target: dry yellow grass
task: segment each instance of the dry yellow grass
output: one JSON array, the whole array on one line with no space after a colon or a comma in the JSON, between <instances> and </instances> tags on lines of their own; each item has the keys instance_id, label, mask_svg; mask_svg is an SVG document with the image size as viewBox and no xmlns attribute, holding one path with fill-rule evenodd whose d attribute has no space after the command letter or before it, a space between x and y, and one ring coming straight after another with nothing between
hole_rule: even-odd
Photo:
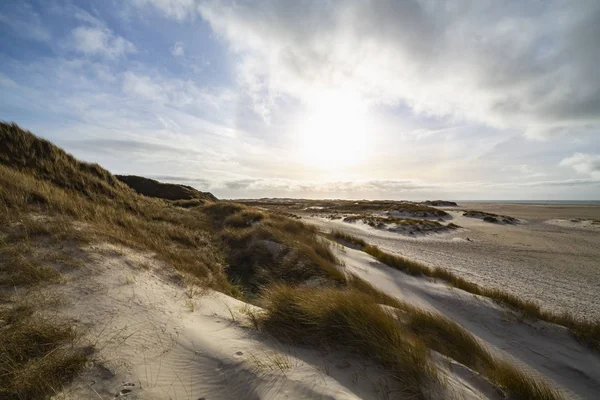
<instances>
[{"instance_id":1,"label":"dry yellow grass","mask_svg":"<svg viewBox=\"0 0 600 400\"><path fill-rule=\"evenodd\" d=\"M500 387L514 399L531 400L558 400L562 398L561 394L545 381L492 354L464 328L443 316L425 311L387 295L356 276L349 276L349 285L346 289L294 287L286 285L274 285L264 292L263 296L266 313L258 318L257 325L279 339L284 339L309 345L342 347L378 361L403 385L407 395L423 397L427 387L437 382L436 370L429 360L427 349L434 350L475 370Z\"/></svg>"},{"instance_id":2,"label":"dry yellow grass","mask_svg":"<svg viewBox=\"0 0 600 400\"><path fill-rule=\"evenodd\" d=\"M317 344L343 347L359 352L362 356L372 358L382 363L393 377L402 383L406 394L421 398L424 386L435 379L435 372L428 359L426 347L415 337L401 327L393 316L384 310L368 296L356 291L344 291L337 289L309 288L295 288L285 285L277 285L270 288L264 295L266 313L259 322L263 328L278 338L313 345Z\"/></svg>"}]
</instances>

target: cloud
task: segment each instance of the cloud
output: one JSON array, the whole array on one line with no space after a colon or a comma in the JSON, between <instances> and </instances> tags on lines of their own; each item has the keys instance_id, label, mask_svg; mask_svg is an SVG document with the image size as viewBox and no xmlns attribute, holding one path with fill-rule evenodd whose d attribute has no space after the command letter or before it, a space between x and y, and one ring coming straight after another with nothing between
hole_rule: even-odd
<instances>
[{"instance_id":1,"label":"cloud","mask_svg":"<svg viewBox=\"0 0 600 400\"><path fill-rule=\"evenodd\" d=\"M168 89L159 84L155 83L149 76L139 75L128 70L124 75L123 82L123 91L127 93L137 95L144 99L164 103L168 102Z\"/></svg>"},{"instance_id":2,"label":"cloud","mask_svg":"<svg viewBox=\"0 0 600 400\"><path fill-rule=\"evenodd\" d=\"M159 10L169 17L178 20L183 20L189 18L193 18L196 14L196 10L197 0L133 0L133 4L139 7L152 6Z\"/></svg>"},{"instance_id":3,"label":"cloud","mask_svg":"<svg viewBox=\"0 0 600 400\"><path fill-rule=\"evenodd\" d=\"M23 2L15 6L11 11L10 15L0 13L0 23L8 26L17 34L32 40L43 42L49 42L52 38L50 30L43 25L43 20L37 12L35 12L29 4Z\"/></svg>"},{"instance_id":4,"label":"cloud","mask_svg":"<svg viewBox=\"0 0 600 400\"><path fill-rule=\"evenodd\" d=\"M163 179L180 183L201 181L211 189L226 189L235 191L265 193L276 191L280 192L299 193L303 192L314 193L329 193L334 194L342 192L356 192L360 193L371 192L399 192L438 188L440 186L436 184L427 184L410 180L370 180L319 182L282 179L248 178L241 179L210 182L206 180L193 177L169 176L159 176Z\"/></svg>"},{"instance_id":5,"label":"cloud","mask_svg":"<svg viewBox=\"0 0 600 400\"><path fill-rule=\"evenodd\" d=\"M565 166L573 168L577 172L583 174L588 174L595 178L600 178L600 155L589 154L583 153L576 153L571 156L562 160L560 163L560 166Z\"/></svg>"},{"instance_id":6,"label":"cloud","mask_svg":"<svg viewBox=\"0 0 600 400\"><path fill-rule=\"evenodd\" d=\"M216 180L191 176L163 175L150 175L151 178L169 182L191 185L201 190L208 190L222 197L298 197L331 198L371 198L422 199L443 196L450 198L470 198L499 189L501 193L513 193L512 199L526 188L530 194L542 189L552 187L554 192L576 188L600 188L600 179L574 179L539 181L507 182L496 183L476 181L466 182L426 182L414 180L381 180L337 181L321 182L284 179L249 178L225 180Z\"/></svg>"},{"instance_id":7,"label":"cloud","mask_svg":"<svg viewBox=\"0 0 600 400\"><path fill-rule=\"evenodd\" d=\"M214 88L206 86L201 87L191 80L165 77L165 76L141 72L127 71L123 75L123 84L122 88L123 92L138 99L187 110L196 114L202 109L205 113L209 108L214 109L222 109L233 103L237 97L232 91L224 88Z\"/></svg>"},{"instance_id":8,"label":"cloud","mask_svg":"<svg viewBox=\"0 0 600 400\"><path fill-rule=\"evenodd\" d=\"M181 42L176 42L172 48L171 49L171 54L176 57L181 57L185 55L184 44Z\"/></svg>"},{"instance_id":9,"label":"cloud","mask_svg":"<svg viewBox=\"0 0 600 400\"><path fill-rule=\"evenodd\" d=\"M173 157L182 156L201 156L203 152L188 148L182 148L158 142L150 142L138 140L124 139L89 139L85 140L68 140L63 143L70 148L84 150L91 150L112 153L129 153L162 154L167 154Z\"/></svg>"},{"instance_id":10,"label":"cloud","mask_svg":"<svg viewBox=\"0 0 600 400\"><path fill-rule=\"evenodd\" d=\"M75 51L88 55L95 55L105 57L109 59L116 59L128 53L132 53L136 51L135 47L132 43L120 36L116 35L106 28L97 26L92 27L86 26L82 26L75 28L72 32L72 46Z\"/></svg>"},{"instance_id":11,"label":"cloud","mask_svg":"<svg viewBox=\"0 0 600 400\"><path fill-rule=\"evenodd\" d=\"M257 111L267 119L281 96L298 98L309 104L322 96L324 91L343 91L374 105L407 105L416 114L476 122L500 129L517 129L531 137L546 137L586 132L600 127L600 81L597 77L597 66L600 62L600 50L594 38L600 37L600 3L596 1L549 2L441 2L381 0L366 1L324 2L316 0L297 2L274 1L254 2L202 2L198 8L201 15L239 57L237 69L238 79L254 99Z\"/></svg>"}]
</instances>

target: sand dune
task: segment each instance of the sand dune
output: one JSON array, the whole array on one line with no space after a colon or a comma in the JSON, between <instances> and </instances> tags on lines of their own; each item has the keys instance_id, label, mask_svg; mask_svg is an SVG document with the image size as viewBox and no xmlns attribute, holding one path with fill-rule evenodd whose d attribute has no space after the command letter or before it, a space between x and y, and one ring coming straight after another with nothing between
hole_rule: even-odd
<instances>
[{"instance_id":1,"label":"sand dune","mask_svg":"<svg viewBox=\"0 0 600 400\"><path fill-rule=\"evenodd\" d=\"M554 219L597 219L600 215L600 206L571 206L511 205L495 204L465 204L464 209L478 209L519 218L522 222L514 225L500 225L462 216L462 208L445 209L453 216L452 221L463 228L445 233L411 238L406 236L374 229L367 226L345 224L339 221L305 217L305 221L314 223L325 230L338 229L360 237L388 252L402 255L429 265L450 269L458 275L484 286L503 289L523 298L539 302L544 306L559 312L567 311L583 318L600 319L600 237L597 231L589 229L578 229L552 224Z\"/></svg>"},{"instance_id":2,"label":"sand dune","mask_svg":"<svg viewBox=\"0 0 600 400\"><path fill-rule=\"evenodd\" d=\"M361 277L388 294L449 317L464 327L502 356L511 358L518 364L541 376L548 377L570 397L579 397L585 399L594 399L600 392L600 354L591 351L572 337L565 328L540 321L534 322L521 320L517 315L486 298L470 294L458 289L454 289L442 283L435 283L426 278L413 277L391 268L379 262L369 255L361 251L337 246L337 255L344 261L347 271Z\"/></svg>"},{"instance_id":3,"label":"sand dune","mask_svg":"<svg viewBox=\"0 0 600 400\"><path fill-rule=\"evenodd\" d=\"M179 275L166 275L168 270L151 256L120 246L104 244L86 247L84 256L90 261L87 267L69 276L69 282L50 288L71 301L60 312L88 331L85 340L94 344L95 352L89 368L55 398L60 399L212 399L382 399L397 398L398 384L387 376L386 372L372 362L341 351L326 351L283 344L255 330L248 319L248 313L261 312L259 308L214 291L182 286ZM430 388L434 398L452 396L465 399L500 398L494 386L478 374L465 367L438 354L433 354L444 382L442 386Z\"/></svg>"},{"instance_id":4,"label":"sand dune","mask_svg":"<svg viewBox=\"0 0 600 400\"><path fill-rule=\"evenodd\" d=\"M130 249L108 245L90 247L86 253L93 262L68 283L57 288L71 303L63 312L79 325L89 329L88 340L95 344L94 366L57 397L61 399L101 398L180 399L315 399L379 399L383 390L393 390L394 386L379 368L347 354L339 353L325 354L319 351L283 345L250 327L245 313L260 309L220 293L211 291L192 293L195 289L184 289L175 277L163 275L165 270L150 255L138 253Z\"/></svg>"}]
</instances>

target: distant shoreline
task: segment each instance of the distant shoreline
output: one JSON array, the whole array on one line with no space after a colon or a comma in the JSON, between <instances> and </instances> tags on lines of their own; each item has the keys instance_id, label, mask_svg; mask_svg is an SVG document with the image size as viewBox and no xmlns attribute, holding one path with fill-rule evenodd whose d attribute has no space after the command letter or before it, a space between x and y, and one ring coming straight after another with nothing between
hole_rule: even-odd
<instances>
[{"instance_id":1,"label":"distant shoreline","mask_svg":"<svg viewBox=\"0 0 600 400\"><path fill-rule=\"evenodd\" d=\"M459 203L492 203L515 204L521 204L544 205L600 205L600 200L450 200Z\"/></svg>"},{"instance_id":2,"label":"distant shoreline","mask_svg":"<svg viewBox=\"0 0 600 400\"><path fill-rule=\"evenodd\" d=\"M460 200L444 198L440 200L456 202L460 206L461 203L476 203L481 204L485 203L504 204L520 204L543 205L589 205L600 206L600 200ZM293 200L304 201L308 200L317 201L325 201L354 200L358 201L362 200L373 201L396 201L423 202L432 199L418 200L405 200L383 199L351 199L329 198L291 198L287 197L253 198L246 198L224 198L221 200L234 201L241 201L262 200L266 199L271 200Z\"/></svg>"}]
</instances>

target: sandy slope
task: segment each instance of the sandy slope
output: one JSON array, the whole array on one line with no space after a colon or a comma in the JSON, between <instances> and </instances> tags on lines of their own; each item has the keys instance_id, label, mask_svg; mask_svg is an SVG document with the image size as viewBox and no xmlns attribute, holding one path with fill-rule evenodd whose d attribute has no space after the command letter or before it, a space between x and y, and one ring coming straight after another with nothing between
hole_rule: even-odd
<instances>
[{"instance_id":1,"label":"sandy slope","mask_svg":"<svg viewBox=\"0 0 600 400\"><path fill-rule=\"evenodd\" d=\"M95 345L89 368L67 388L56 399L253 399L401 399L399 389L381 368L356 356L338 351L325 351L282 344L251 327L247 314L261 310L220 293L187 288L170 268L156 261L151 254L144 254L125 248L105 244L87 247L82 253L86 266L68 275L67 281L48 288L68 300L61 312L88 333L82 340ZM598 358L572 340L564 330L550 325L520 323L492 303L426 280L410 277L380 264L364 253L355 250L338 248L347 270L363 277L392 295L405 298L454 318L482 339L584 398L592 398L599 393L600 367ZM499 393L488 381L462 365L432 353L441 375L441 386L430 388L431 398L499 399Z\"/></svg>"},{"instance_id":2,"label":"sandy slope","mask_svg":"<svg viewBox=\"0 0 600 400\"><path fill-rule=\"evenodd\" d=\"M357 275L389 294L450 317L466 328L501 354L513 359L519 364L554 381L569 396L590 399L600 398L600 354L594 353L579 343L562 327L542 322L520 321L509 311L497 305L488 299L473 295L424 278L412 277L382 264L369 255L361 251L337 246L337 255L345 262L347 271Z\"/></svg>"},{"instance_id":3,"label":"sandy slope","mask_svg":"<svg viewBox=\"0 0 600 400\"><path fill-rule=\"evenodd\" d=\"M190 298L175 276L167 278L161 271L170 269L158 264L152 257L114 246L104 245L87 249L88 267L71 277L70 282L57 288L64 297L72 300L64 313L91 331L87 338L95 347L93 367L56 398L65 399L133 398L148 399L315 399L380 399L397 389L379 368L346 354L319 352L315 350L282 345L246 325L245 312L257 308L216 292L196 293Z\"/></svg>"},{"instance_id":4,"label":"sandy slope","mask_svg":"<svg viewBox=\"0 0 600 400\"><path fill-rule=\"evenodd\" d=\"M555 220L585 219L600 218L600 207L550 206L492 204L487 206L473 203L464 207L513 216L525 221L516 225L487 223L478 219L463 217L461 212L454 208L444 209L452 215L452 222L464 228L444 234L413 237L320 218L303 218L308 222L316 224L325 230L335 228L363 238L369 243L374 244L391 253L399 254L424 263L449 269L458 275L488 287L497 287L528 299L537 301L556 311L566 311L582 317L600 319L600 230L574 228L555 224Z\"/></svg>"},{"instance_id":5,"label":"sandy slope","mask_svg":"<svg viewBox=\"0 0 600 400\"><path fill-rule=\"evenodd\" d=\"M48 290L69 300L60 312L89 334L82 339L94 346L89 368L62 392L56 395L56 399L223 399L401 399L401 389L378 365L342 351L327 351L284 345L251 327L247 312L261 312L259 308L213 291L185 288L179 275L166 273L170 268L156 261L151 254L143 254L126 248L103 244L89 247L81 252L87 266L67 276L67 281ZM498 392L487 380L460 364L433 353L434 360L440 369L441 384L428 388L431 398L499 399Z\"/></svg>"}]
</instances>

